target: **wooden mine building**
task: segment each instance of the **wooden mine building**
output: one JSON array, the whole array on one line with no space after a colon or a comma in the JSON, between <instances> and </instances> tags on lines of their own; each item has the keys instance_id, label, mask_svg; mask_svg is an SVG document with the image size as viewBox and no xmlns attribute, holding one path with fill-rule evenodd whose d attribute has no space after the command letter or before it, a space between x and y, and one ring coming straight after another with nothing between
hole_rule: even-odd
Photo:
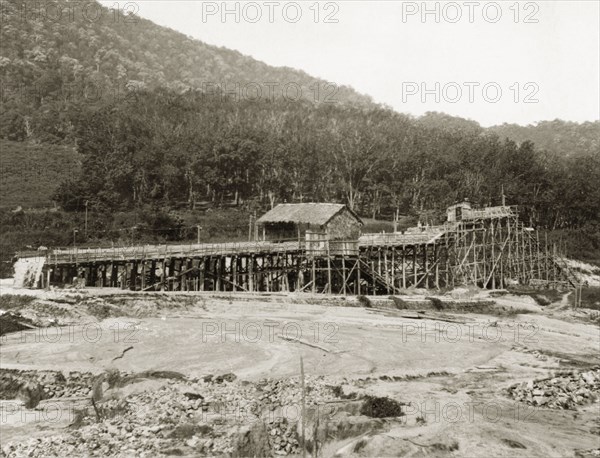
<instances>
[{"instance_id":1,"label":"wooden mine building","mask_svg":"<svg viewBox=\"0 0 600 458\"><path fill-rule=\"evenodd\" d=\"M262 228L262 239L271 241L298 240L314 236L334 241L341 240L358 240L363 223L359 217L345 205L329 203L300 203L296 204L279 204L257 220L259 232Z\"/></svg>"}]
</instances>

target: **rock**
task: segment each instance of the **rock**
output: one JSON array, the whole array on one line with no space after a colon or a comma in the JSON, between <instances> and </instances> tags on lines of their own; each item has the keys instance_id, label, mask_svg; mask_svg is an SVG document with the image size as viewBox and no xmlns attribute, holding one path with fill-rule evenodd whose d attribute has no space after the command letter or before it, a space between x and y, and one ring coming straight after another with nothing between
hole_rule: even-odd
<instances>
[{"instance_id":1,"label":"rock","mask_svg":"<svg viewBox=\"0 0 600 458\"><path fill-rule=\"evenodd\" d=\"M600 387L600 369L593 370L579 373L573 372L549 379L534 381L530 381L526 384L517 385L509 388L508 391L512 397L518 400L524 401L532 405L545 405L551 408L557 408L570 409L590 402L595 397L594 393L598 391Z\"/></svg>"},{"instance_id":2,"label":"rock","mask_svg":"<svg viewBox=\"0 0 600 458\"><path fill-rule=\"evenodd\" d=\"M35 382L29 382L24 385L20 389L18 394L18 398L24 402L24 406L28 409L34 409L44 397L43 388L41 385Z\"/></svg>"}]
</instances>

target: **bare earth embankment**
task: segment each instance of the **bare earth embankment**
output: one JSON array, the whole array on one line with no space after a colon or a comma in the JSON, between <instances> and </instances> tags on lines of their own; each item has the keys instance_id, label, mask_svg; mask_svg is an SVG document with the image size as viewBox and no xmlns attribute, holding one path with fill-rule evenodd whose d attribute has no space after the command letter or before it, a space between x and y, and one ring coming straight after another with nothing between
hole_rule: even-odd
<instances>
[{"instance_id":1,"label":"bare earth embankment","mask_svg":"<svg viewBox=\"0 0 600 458\"><path fill-rule=\"evenodd\" d=\"M116 290L54 291L14 291L3 287L3 329L9 329L0 342L0 387L2 456L262 456L302 454L302 410L304 405L304 442L310 456L599 456L600 338L596 312L570 309L564 299L551 298L552 305L541 306L529 296L469 291L430 299L416 293L395 298L364 299L302 295L282 295L124 293ZM300 370L301 357L305 375L304 404ZM36 294L29 300L5 293Z\"/></svg>"}]
</instances>

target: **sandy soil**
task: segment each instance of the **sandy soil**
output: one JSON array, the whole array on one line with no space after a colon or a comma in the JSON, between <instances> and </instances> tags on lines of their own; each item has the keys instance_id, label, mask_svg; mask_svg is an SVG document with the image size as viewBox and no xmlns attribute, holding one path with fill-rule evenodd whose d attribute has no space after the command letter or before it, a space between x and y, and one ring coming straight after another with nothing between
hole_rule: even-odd
<instances>
[{"instance_id":1,"label":"sandy soil","mask_svg":"<svg viewBox=\"0 0 600 458\"><path fill-rule=\"evenodd\" d=\"M3 336L0 351L0 362L2 369L22 369L102 372L113 367L124 371L173 370L195 377L232 372L242 379L255 381L265 377L282 378L298 376L301 355L308 375L324 375L333 381L360 386L361 393L389 397L407 404L405 418L386 422L385 432L377 431L327 443L322 456L478 456L577 456L578 451L600 449L600 406L597 402L574 411L534 408L507 398L505 389L512 384L548 376L567 368L585 368L600 364L600 337L598 325L584 322L560 304L539 308L529 297L503 296L495 299L499 308L488 313L468 314L426 310L418 320L414 311L395 310L388 313L364 307L314 304L304 296L279 296L243 298L199 295L186 306L173 309L163 307L146 317L138 310L146 303L151 304L157 297L131 294L136 301L136 316L101 319L83 315L67 326L35 330ZM59 422L51 424L33 416L0 423L3 442L57 431L67 425ZM35 292L39 299L50 300L65 296L63 291ZM497 313L515 307L521 314ZM3 293L15 291L3 287ZM76 294L94 295L94 291Z\"/></svg>"}]
</instances>

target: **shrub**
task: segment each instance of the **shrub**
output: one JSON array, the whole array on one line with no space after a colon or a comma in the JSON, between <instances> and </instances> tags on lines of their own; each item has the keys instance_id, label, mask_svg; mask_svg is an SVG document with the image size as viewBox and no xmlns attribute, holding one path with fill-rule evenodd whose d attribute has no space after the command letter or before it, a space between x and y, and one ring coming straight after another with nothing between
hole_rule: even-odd
<instances>
[{"instance_id":1,"label":"shrub","mask_svg":"<svg viewBox=\"0 0 600 458\"><path fill-rule=\"evenodd\" d=\"M18 295L7 294L0 296L0 309L2 310L19 309L26 306L36 299L34 296Z\"/></svg>"},{"instance_id":2,"label":"shrub","mask_svg":"<svg viewBox=\"0 0 600 458\"><path fill-rule=\"evenodd\" d=\"M372 304L371 300L367 297L363 295L360 295L356 297L358 301L363 307L368 308L372 308Z\"/></svg>"},{"instance_id":3,"label":"shrub","mask_svg":"<svg viewBox=\"0 0 600 458\"><path fill-rule=\"evenodd\" d=\"M430 300L432 303L434 309L437 310L443 310L445 307L443 301L438 298L434 297L426 297L426 299Z\"/></svg>"},{"instance_id":4,"label":"shrub","mask_svg":"<svg viewBox=\"0 0 600 458\"><path fill-rule=\"evenodd\" d=\"M389 300L390 298L394 303L397 309L406 309L410 308L408 303L404 300L398 297L394 296L389 296Z\"/></svg>"},{"instance_id":5,"label":"shrub","mask_svg":"<svg viewBox=\"0 0 600 458\"><path fill-rule=\"evenodd\" d=\"M581 290L581 307L594 310L600 310L600 287L583 287ZM574 291L569 298L571 305L575 305L576 292Z\"/></svg>"},{"instance_id":6,"label":"shrub","mask_svg":"<svg viewBox=\"0 0 600 458\"><path fill-rule=\"evenodd\" d=\"M374 418L396 417L403 416L402 405L398 402L388 397L381 397L367 396L361 407L360 413L363 415Z\"/></svg>"}]
</instances>

